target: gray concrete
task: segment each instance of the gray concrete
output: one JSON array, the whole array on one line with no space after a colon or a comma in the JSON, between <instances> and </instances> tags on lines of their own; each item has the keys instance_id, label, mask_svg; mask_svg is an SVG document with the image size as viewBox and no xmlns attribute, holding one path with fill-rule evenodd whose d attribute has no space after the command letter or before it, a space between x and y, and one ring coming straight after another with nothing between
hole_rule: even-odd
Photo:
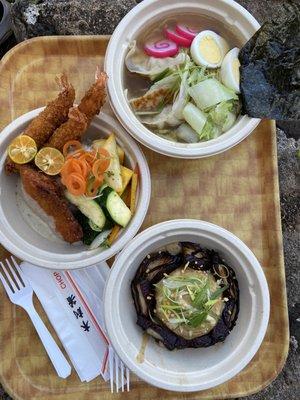
<instances>
[{"instance_id":1,"label":"gray concrete","mask_svg":"<svg viewBox=\"0 0 300 400\"><path fill-rule=\"evenodd\" d=\"M299 241L300 237L299 190L300 159L296 156L299 143L294 138L299 137L299 123L286 123L278 122L281 129L277 129L278 156L280 187L281 206L287 286L289 314L290 320L290 351L285 367L276 380L267 388L257 394L244 398L248 400L300 400L300 285L299 262ZM129 9L139 1L129 0L45 0L36 1L18 0L14 10L14 29L19 39L45 34L110 34L118 22ZM279 7L285 0L239 0L238 2L248 9L261 23L272 14L275 7ZM42 11L44 16L35 28L26 26L23 12L29 3L38 3L38 8ZM10 44L0 50L0 55L15 43L13 39L10 39ZM10 399L0 387L0 400Z\"/></svg>"}]
</instances>

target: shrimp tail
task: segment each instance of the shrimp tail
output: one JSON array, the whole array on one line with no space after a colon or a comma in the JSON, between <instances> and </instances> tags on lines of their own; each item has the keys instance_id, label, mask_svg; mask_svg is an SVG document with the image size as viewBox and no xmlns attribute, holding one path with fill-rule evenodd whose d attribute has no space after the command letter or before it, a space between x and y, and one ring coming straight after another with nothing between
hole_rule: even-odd
<instances>
[{"instance_id":1,"label":"shrimp tail","mask_svg":"<svg viewBox=\"0 0 300 400\"><path fill-rule=\"evenodd\" d=\"M65 72L60 75L55 77L55 80L60 89L61 94L62 93L68 91L71 87L72 85L69 83L68 78Z\"/></svg>"},{"instance_id":2,"label":"shrimp tail","mask_svg":"<svg viewBox=\"0 0 300 400\"><path fill-rule=\"evenodd\" d=\"M95 81L98 85L103 86L105 86L106 82L107 82L108 76L106 73L107 72L101 71L99 65L97 65L95 75Z\"/></svg>"},{"instance_id":3,"label":"shrimp tail","mask_svg":"<svg viewBox=\"0 0 300 400\"><path fill-rule=\"evenodd\" d=\"M108 77L106 73L100 70L99 66L97 66L95 74L95 82L86 93L82 99L78 107L80 111L86 115L88 122L88 127L91 122L94 116L99 113L106 100L106 84Z\"/></svg>"}]
</instances>

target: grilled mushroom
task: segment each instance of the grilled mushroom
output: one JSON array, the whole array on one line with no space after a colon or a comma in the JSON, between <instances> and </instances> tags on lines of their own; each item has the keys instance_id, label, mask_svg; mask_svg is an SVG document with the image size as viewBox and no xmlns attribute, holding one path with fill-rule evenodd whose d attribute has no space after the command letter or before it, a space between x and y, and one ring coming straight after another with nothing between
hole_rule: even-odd
<instances>
[{"instance_id":1,"label":"grilled mushroom","mask_svg":"<svg viewBox=\"0 0 300 400\"><path fill-rule=\"evenodd\" d=\"M189 242L182 242L178 244L182 250L176 254L171 254L166 250L150 254L141 263L131 284L132 295L137 313L137 324L150 335L165 346L168 350L187 348L207 347L219 342L223 342L235 325L239 310L239 288L234 270L213 250L205 249L198 244ZM205 305L209 304L214 313L214 323L210 326L206 321L213 320L209 315L204 314L203 328L190 326L191 320L186 320L189 307L192 314L196 308L195 298L189 305L186 301L187 295L185 289L181 292L178 288L174 293L179 293L180 300L185 306L184 311L179 316L178 311L173 313L172 301L177 304L172 298L168 299L171 317L164 316L160 309L162 298L162 286L169 282L170 278L179 282L186 273L189 279L204 280L212 292L212 297L205 298ZM199 310L198 322L203 319ZM218 294L219 298L213 300L213 294ZM204 291L197 294L203 297Z\"/></svg>"}]
</instances>

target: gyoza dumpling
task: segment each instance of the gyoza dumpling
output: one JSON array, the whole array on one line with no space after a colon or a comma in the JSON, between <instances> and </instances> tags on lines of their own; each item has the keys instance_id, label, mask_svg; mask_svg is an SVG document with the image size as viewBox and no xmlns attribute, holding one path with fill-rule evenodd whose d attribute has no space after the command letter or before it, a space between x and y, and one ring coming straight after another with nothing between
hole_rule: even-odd
<instances>
[{"instance_id":1,"label":"gyoza dumpling","mask_svg":"<svg viewBox=\"0 0 300 400\"><path fill-rule=\"evenodd\" d=\"M133 109L141 114L143 112L154 111L158 109L161 104L166 105L172 101L172 95L178 86L180 81L180 77L176 75L172 75L166 77L152 85L150 89L142 96L137 98L130 99L130 103Z\"/></svg>"},{"instance_id":2,"label":"gyoza dumpling","mask_svg":"<svg viewBox=\"0 0 300 400\"><path fill-rule=\"evenodd\" d=\"M164 108L159 114L146 116L142 116L139 118L142 123L151 128L155 128L162 129L168 127L177 126L181 124L181 122L172 112L172 105L168 105L164 107Z\"/></svg>"},{"instance_id":3,"label":"gyoza dumpling","mask_svg":"<svg viewBox=\"0 0 300 400\"><path fill-rule=\"evenodd\" d=\"M188 74L187 70L180 79L181 81L179 89L173 105L166 105L160 113L155 115L140 116L141 122L150 127L155 128L163 129L171 126L172 127L180 125L183 121L183 117L182 112L189 99L187 80Z\"/></svg>"}]
</instances>

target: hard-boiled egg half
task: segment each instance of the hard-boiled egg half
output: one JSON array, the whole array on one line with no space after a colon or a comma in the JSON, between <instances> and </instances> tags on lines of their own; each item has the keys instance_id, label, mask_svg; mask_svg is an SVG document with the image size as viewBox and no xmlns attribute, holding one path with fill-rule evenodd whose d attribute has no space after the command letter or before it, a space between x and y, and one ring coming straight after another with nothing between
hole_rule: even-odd
<instances>
[{"instance_id":1,"label":"hard-boiled egg half","mask_svg":"<svg viewBox=\"0 0 300 400\"><path fill-rule=\"evenodd\" d=\"M228 52L224 58L223 62L222 62L220 75L222 83L227 87L231 89L236 93L240 93L240 70L239 72L240 65L239 58L238 60L239 49L235 47Z\"/></svg>"},{"instance_id":2,"label":"hard-boiled egg half","mask_svg":"<svg viewBox=\"0 0 300 400\"><path fill-rule=\"evenodd\" d=\"M191 46L191 53L193 60L197 65L201 65L210 68L216 68L220 67L224 58L226 54L229 50L229 46L225 39L216 33L210 30L206 30L199 33L194 39Z\"/></svg>"}]
</instances>

